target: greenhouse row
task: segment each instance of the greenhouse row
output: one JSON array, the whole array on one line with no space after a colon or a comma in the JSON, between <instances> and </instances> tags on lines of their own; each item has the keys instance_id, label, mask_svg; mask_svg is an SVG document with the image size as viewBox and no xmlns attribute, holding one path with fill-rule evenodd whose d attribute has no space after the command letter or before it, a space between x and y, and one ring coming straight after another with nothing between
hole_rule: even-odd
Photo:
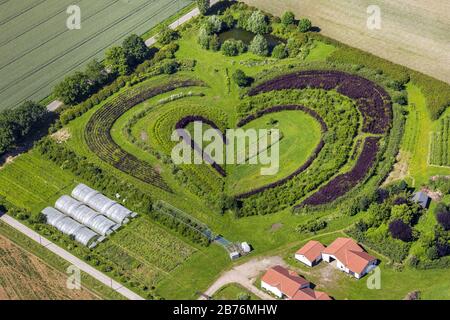
<instances>
[{"instance_id":1,"label":"greenhouse row","mask_svg":"<svg viewBox=\"0 0 450 320\"><path fill-rule=\"evenodd\" d=\"M137 215L133 212L95 190L83 184L79 184L72 192L72 196L64 195L57 200L54 208L48 207L41 212L46 216L47 223L53 226L63 233L72 237L77 241L86 246L93 248L107 236L118 229L122 224L126 224L130 219Z\"/></svg>"},{"instance_id":2,"label":"greenhouse row","mask_svg":"<svg viewBox=\"0 0 450 320\"><path fill-rule=\"evenodd\" d=\"M86 246L92 247L95 246L96 242L99 238L98 234L86 227L64 214L54 208L48 207L41 212L46 216L47 222L49 224L56 228L63 233L67 235L71 236L78 242Z\"/></svg>"},{"instance_id":3,"label":"greenhouse row","mask_svg":"<svg viewBox=\"0 0 450 320\"><path fill-rule=\"evenodd\" d=\"M72 192L72 197L84 203L93 209L104 215L115 222L120 224L124 224L128 222L128 219L134 216L133 212L124 207L116 202L108 198L99 192L83 184L79 184Z\"/></svg>"}]
</instances>

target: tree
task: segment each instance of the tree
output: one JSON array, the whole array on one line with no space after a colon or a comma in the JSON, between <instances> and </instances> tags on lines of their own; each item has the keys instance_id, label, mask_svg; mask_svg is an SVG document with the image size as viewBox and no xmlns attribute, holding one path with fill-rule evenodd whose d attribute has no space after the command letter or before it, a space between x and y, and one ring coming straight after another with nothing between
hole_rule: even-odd
<instances>
[{"instance_id":1,"label":"tree","mask_svg":"<svg viewBox=\"0 0 450 320\"><path fill-rule=\"evenodd\" d=\"M129 67L125 53L122 47L118 47L116 46L108 49L105 54L105 67L112 73L116 74L125 75L129 73Z\"/></svg>"},{"instance_id":2,"label":"tree","mask_svg":"<svg viewBox=\"0 0 450 320\"><path fill-rule=\"evenodd\" d=\"M268 20L267 16L260 11L254 11L248 20L246 24L247 30L252 32L256 34L266 34L270 32L270 24Z\"/></svg>"},{"instance_id":3,"label":"tree","mask_svg":"<svg viewBox=\"0 0 450 320\"><path fill-rule=\"evenodd\" d=\"M213 15L208 18L204 25L204 27L208 33L209 34L219 33L222 31L223 27L223 23L222 19L218 16L217 15Z\"/></svg>"},{"instance_id":4,"label":"tree","mask_svg":"<svg viewBox=\"0 0 450 320\"><path fill-rule=\"evenodd\" d=\"M221 47L221 45L219 37L217 34L212 34L214 35L210 36L209 43L209 49L213 51L219 51Z\"/></svg>"},{"instance_id":5,"label":"tree","mask_svg":"<svg viewBox=\"0 0 450 320\"><path fill-rule=\"evenodd\" d=\"M233 81L240 87L245 87L250 85L251 83L251 78L247 77L247 75L241 70L239 69L235 71L232 76Z\"/></svg>"},{"instance_id":6,"label":"tree","mask_svg":"<svg viewBox=\"0 0 450 320\"><path fill-rule=\"evenodd\" d=\"M300 20L298 26L298 30L303 33L307 32L312 28L312 24L310 20L305 18Z\"/></svg>"},{"instance_id":7,"label":"tree","mask_svg":"<svg viewBox=\"0 0 450 320\"><path fill-rule=\"evenodd\" d=\"M197 5L199 10L202 15L205 15L208 11L209 10L211 5L210 4L210 0L197 0Z\"/></svg>"},{"instance_id":8,"label":"tree","mask_svg":"<svg viewBox=\"0 0 450 320\"><path fill-rule=\"evenodd\" d=\"M369 206L369 207L367 211L367 222L370 226L371 227L377 227L384 223L384 222L388 221L391 215L391 209L388 204L380 204L374 203Z\"/></svg>"},{"instance_id":9,"label":"tree","mask_svg":"<svg viewBox=\"0 0 450 320\"><path fill-rule=\"evenodd\" d=\"M230 39L225 41L222 45L221 49L224 55L229 56L236 56L246 51L246 48L245 44L240 40Z\"/></svg>"},{"instance_id":10,"label":"tree","mask_svg":"<svg viewBox=\"0 0 450 320\"><path fill-rule=\"evenodd\" d=\"M14 144L15 140L11 124L7 119L0 119L0 154L4 153L6 151Z\"/></svg>"},{"instance_id":11,"label":"tree","mask_svg":"<svg viewBox=\"0 0 450 320\"><path fill-rule=\"evenodd\" d=\"M29 133L32 129L42 124L48 113L46 107L40 104L36 103L32 101L26 101L21 105L14 110L11 115L13 124L14 122L13 128L15 139L19 139L23 137Z\"/></svg>"},{"instance_id":12,"label":"tree","mask_svg":"<svg viewBox=\"0 0 450 320\"><path fill-rule=\"evenodd\" d=\"M165 74L172 74L176 72L177 72L178 68L179 67L177 62L173 60L172 60L165 62L161 67L161 71Z\"/></svg>"},{"instance_id":13,"label":"tree","mask_svg":"<svg viewBox=\"0 0 450 320\"><path fill-rule=\"evenodd\" d=\"M397 205L392 207L391 212L391 218L393 219L397 219L401 220L407 224L412 224L418 217L419 211L418 207L412 205L404 204L400 204L402 205Z\"/></svg>"},{"instance_id":14,"label":"tree","mask_svg":"<svg viewBox=\"0 0 450 320\"><path fill-rule=\"evenodd\" d=\"M269 53L269 48L267 40L261 35L256 35L252 41L249 47L249 50L253 53L262 56L267 56Z\"/></svg>"},{"instance_id":15,"label":"tree","mask_svg":"<svg viewBox=\"0 0 450 320\"><path fill-rule=\"evenodd\" d=\"M281 19L281 23L286 27L295 23L295 16L293 12L289 11L288 11L284 13Z\"/></svg>"},{"instance_id":16,"label":"tree","mask_svg":"<svg viewBox=\"0 0 450 320\"><path fill-rule=\"evenodd\" d=\"M86 99L90 93L92 87L90 83L87 75L81 72L75 72L74 74L67 77L60 83L54 88L54 95L67 105L73 105L78 103Z\"/></svg>"},{"instance_id":17,"label":"tree","mask_svg":"<svg viewBox=\"0 0 450 320\"><path fill-rule=\"evenodd\" d=\"M236 22L232 13L228 11L226 11L224 15L223 15L221 19L223 24L223 27L227 29L227 30L231 29L235 26Z\"/></svg>"},{"instance_id":18,"label":"tree","mask_svg":"<svg viewBox=\"0 0 450 320\"><path fill-rule=\"evenodd\" d=\"M407 224L401 220L397 219L398 220L393 220L389 225L389 229L390 233L393 238L401 240L405 242L409 242L413 240L413 236L411 227Z\"/></svg>"},{"instance_id":19,"label":"tree","mask_svg":"<svg viewBox=\"0 0 450 320\"><path fill-rule=\"evenodd\" d=\"M210 43L212 36L209 34L205 28L201 28L199 32L198 38L198 42L203 49L209 49Z\"/></svg>"},{"instance_id":20,"label":"tree","mask_svg":"<svg viewBox=\"0 0 450 320\"><path fill-rule=\"evenodd\" d=\"M26 101L26 102L14 109L3 111L0 115L0 155L12 147L34 129L42 124L47 117L48 113L47 109L43 106L37 103L30 101Z\"/></svg>"},{"instance_id":21,"label":"tree","mask_svg":"<svg viewBox=\"0 0 450 320\"><path fill-rule=\"evenodd\" d=\"M95 86L100 86L104 84L108 81L109 77L108 73L106 71L103 63L95 59L90 62L89 63L86 68L85 73L91 83Z\"/></svg>"},{"instance_id":22,"label":"tree","mask_svg":"<svg viewBox=\"0 0 450 320\"><path fill-rule=\"evenodd\" d=\"M122 44L122 47L128 63L128 65L132 67L144 61L149 55L150 50L146 45L144 40L140 37L135 34L132 34L125 39Z\"/></svg>"},{"instance_id":23,"label":"tree","mask_svg":"<svg viewBox=\"0 0 450 320\"><path fill-rule=\"evenodd\" d=\"M272 52L272 57L278 59L284 59L288 57L288 52L285 44L281 43L274 47L273 51Z\"/></svg>"},{"instance_id":24,"label":"tree","mask_svg":"<svg viewBox=\"0 0 450 320\"><path fill-rule=\"evenodd\" d=\"M157 37L158 42L164 45L166 45L173 41L178 39L179 37L179 35L177 31L170 28L171 27L166 26L165 25L159 33Z\"/></svg>"},{"instance_id":25,"label":"tree","mask_svg":"<svg viewBox=\"0 0 450 320\"><path fill-rule=\"evenodd\" d=\"M300 54L303 43L300 39L293 37L288 39L286 46L288 53L289 57L294 58L292 57L296 57Z\"/></svg>"}]
</instances>

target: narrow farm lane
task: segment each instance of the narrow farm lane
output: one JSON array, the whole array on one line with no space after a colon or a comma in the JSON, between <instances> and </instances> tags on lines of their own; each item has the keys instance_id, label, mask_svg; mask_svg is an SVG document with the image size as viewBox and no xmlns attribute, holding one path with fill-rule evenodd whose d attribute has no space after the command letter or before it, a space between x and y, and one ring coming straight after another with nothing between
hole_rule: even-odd
<instances>
[{"instance_id":1,"label":"narrow farm lane","mask_svg":"<svg viewBox=\"0 0 450 320\"><path fill-rule=\"evenodd\" d=\"M198 16L199 14L200 16L200 12L198 8L195 8L169 25L169 28L174 29L178 28L178 27L187 22L193 18ZM150 47L156 43L156 41L157 35L146 40L145 43L148 47ZM212 5L219 1L220 0L212 0L210 5Z\"/></svg>"},{"instance_id":2,"label":"narrow farm lane","mask_svg":"<svg viewBox=\"0 0 450 320\"><path fill-rule=\"evenodd\" d=\"M145 299L123 286L119 283L89 265L60 247L45 238L41 237L40 235L5 213L4 215L0 215L0 220L33 240L41 244L41 245L78 268L112 289L118 293L131 300L145 300Z\"/></svg>"},{"instance_id":3,"label":"narrow farm lane","mask_svg":"<svg viewBox=\"0 0 450 320\"><path fill-rule=\"evenodd\" d=\"M225 285L233 283L238 283L251 292L264 300L275 300L272 296L257 288L253 283L260 274L270 268L277 265L288 266L281 257L277 256L271 256L273 257L256 258L235 267L221 275L203 294L211 297L216 292ZM198 300L205 300L205 296L201 296Z\"/></svg>"}]
</instances>

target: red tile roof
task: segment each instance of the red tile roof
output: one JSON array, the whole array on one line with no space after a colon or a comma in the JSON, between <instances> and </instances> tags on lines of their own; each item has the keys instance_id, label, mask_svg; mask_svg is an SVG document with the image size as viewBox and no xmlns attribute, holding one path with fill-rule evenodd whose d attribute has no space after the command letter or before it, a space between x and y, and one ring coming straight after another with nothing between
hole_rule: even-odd
<instances>
[{"instance_id":1,"label":"red tile roof","mask_svg":"<svg viewBox=\"0 0 450 320\"><path fill-rule=\"evenodd\" d=\"M310 288L306 288L304 289L298 290L292 298L291 300L332 300L330 296L324 292L316 291Z\"/></svg>"},{"instance_id":2,"label":"red tile roof","mask_svg":"<svg viewBox=\"0 0 450 320\"><path fill-rule=\"evenodd\" d=\"M332 244L325 249L322 253L327 254L333 255L351 271L359 274L364 271L368 264L376 259L375 257L371 256L364 251L353 239L349 238L337 238Z\"/></svg>"},{"instance_id":3,"label":"red tile roof","mask_svg":"<svg viewBox=\"0 0 450 320\"><path fill-rule=\"evenodd\" d=\"M308 281L294 272L287 269L283 267L278 265L269 269L263 276L260 281L262 281L270 285L270 286L278 288L283 294L290 298L294 296L295 294L302 286L309 285L309 281Z\"/></svg>"},{"instance_id":4,"label":"red tile roof","mask_svg":"<svg viewBox=\"0 0 450 320\"><path fill-rule=\"evenodd\" d=\"M296 254L302 255L306 257L309 261L314 261L322 252L325 248L325 246L320 243L320 242L312 240L313 241L310 241L296 252Z\"/></svg>"}]
</instances>

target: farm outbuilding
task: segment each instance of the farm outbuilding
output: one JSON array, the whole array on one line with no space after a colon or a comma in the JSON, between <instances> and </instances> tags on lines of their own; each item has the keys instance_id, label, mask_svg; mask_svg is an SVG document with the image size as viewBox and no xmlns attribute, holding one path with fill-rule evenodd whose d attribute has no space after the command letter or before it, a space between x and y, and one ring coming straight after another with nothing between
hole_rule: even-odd
<instances>
[{"instance_id":1,"label":"farm outbuilding","mask_svg":"<svg viewBox=\"0 0 450 320\"><path fill-rule=\"evenodd\" d=\"M335 267L340 270L353 276L358 279L359 279L368 273L376 267L378 260L364 251L352 238L338 238L322 251L322 259L329 263L336 262Z\"/></svg>"},{"instance_id":2,"label":"farm outbuilding","mask_svg":"<svg viewBox=\"0 0 450 320\"><path fill-rule=\"evenodd\" d=\"M61 212L53 208L49 207L42 210L42 214L46 217L47 223L51 225L63 233L72 237L78 242L86 246L90 246L94 244L99 235L93 231Z\"/></svg>"},{"instance_id":3,"label":"farm outbuilding","mask_svg":"<svg viewBox=\"0 0 450 320\"><path fill-rule=\"evenodd\" d=\"M421 206L426 209L429 205L431 201L431 198L425 193L421 191L414 194L412 200L416 203L417 203Z\"/></svg>"},{"instance_id":4,"label":"farm outbuilding","mask_svg":"<svg viewBox=\"0 0 450 320\"><path fill-rule=\"evenodd\" d=\"M326 247L319 242L314 240L310 241L296 252L295 257L297 260L311 267L315 265L321 261L322 259L322 252L325 248Z\"/></svg>"},{"instance_id":5,"label":"farm outbuilding","mask_svg":"<svg viewBox=\"0 0 450 320\"><path fill-rule=\"evenodd\" d=\"M108 198L99 192L83 184L79 184L72 192L72 197L84 203L93 209L99 212L117 223L122 224L128 222L128 219L133 216L133 212L124 207L116 202Z\"/></svg>"},{"instance_id":6,"label":"farm outbuilding","mask_svg":"<svg viewBox=\"0 0 450 320\"><path fill-rule=\"evenodd\" d=\"M65 195L57 200L55 204L56 209L66 214L75 220L88 227L94 231L102 235L107 235L113 232L116 226L116 223L110 220L101 214L93 210L82 203L76 200L69 196Z\"/></svg>"},{"instance_id":7,"label":"farm outbuilding","mask_svg":"<svg viewBox=\"0 0 450 320\"><path fill-rule=\"evenodd\" d=\"M310 282L305 279L294 272L283 267L278 265L271 268L262 276L261 281L261 288L262 288L270 292L279 298L283 298L292 299L299 290L311 287L310 286Z\"/></svg>"}]
</instances>

